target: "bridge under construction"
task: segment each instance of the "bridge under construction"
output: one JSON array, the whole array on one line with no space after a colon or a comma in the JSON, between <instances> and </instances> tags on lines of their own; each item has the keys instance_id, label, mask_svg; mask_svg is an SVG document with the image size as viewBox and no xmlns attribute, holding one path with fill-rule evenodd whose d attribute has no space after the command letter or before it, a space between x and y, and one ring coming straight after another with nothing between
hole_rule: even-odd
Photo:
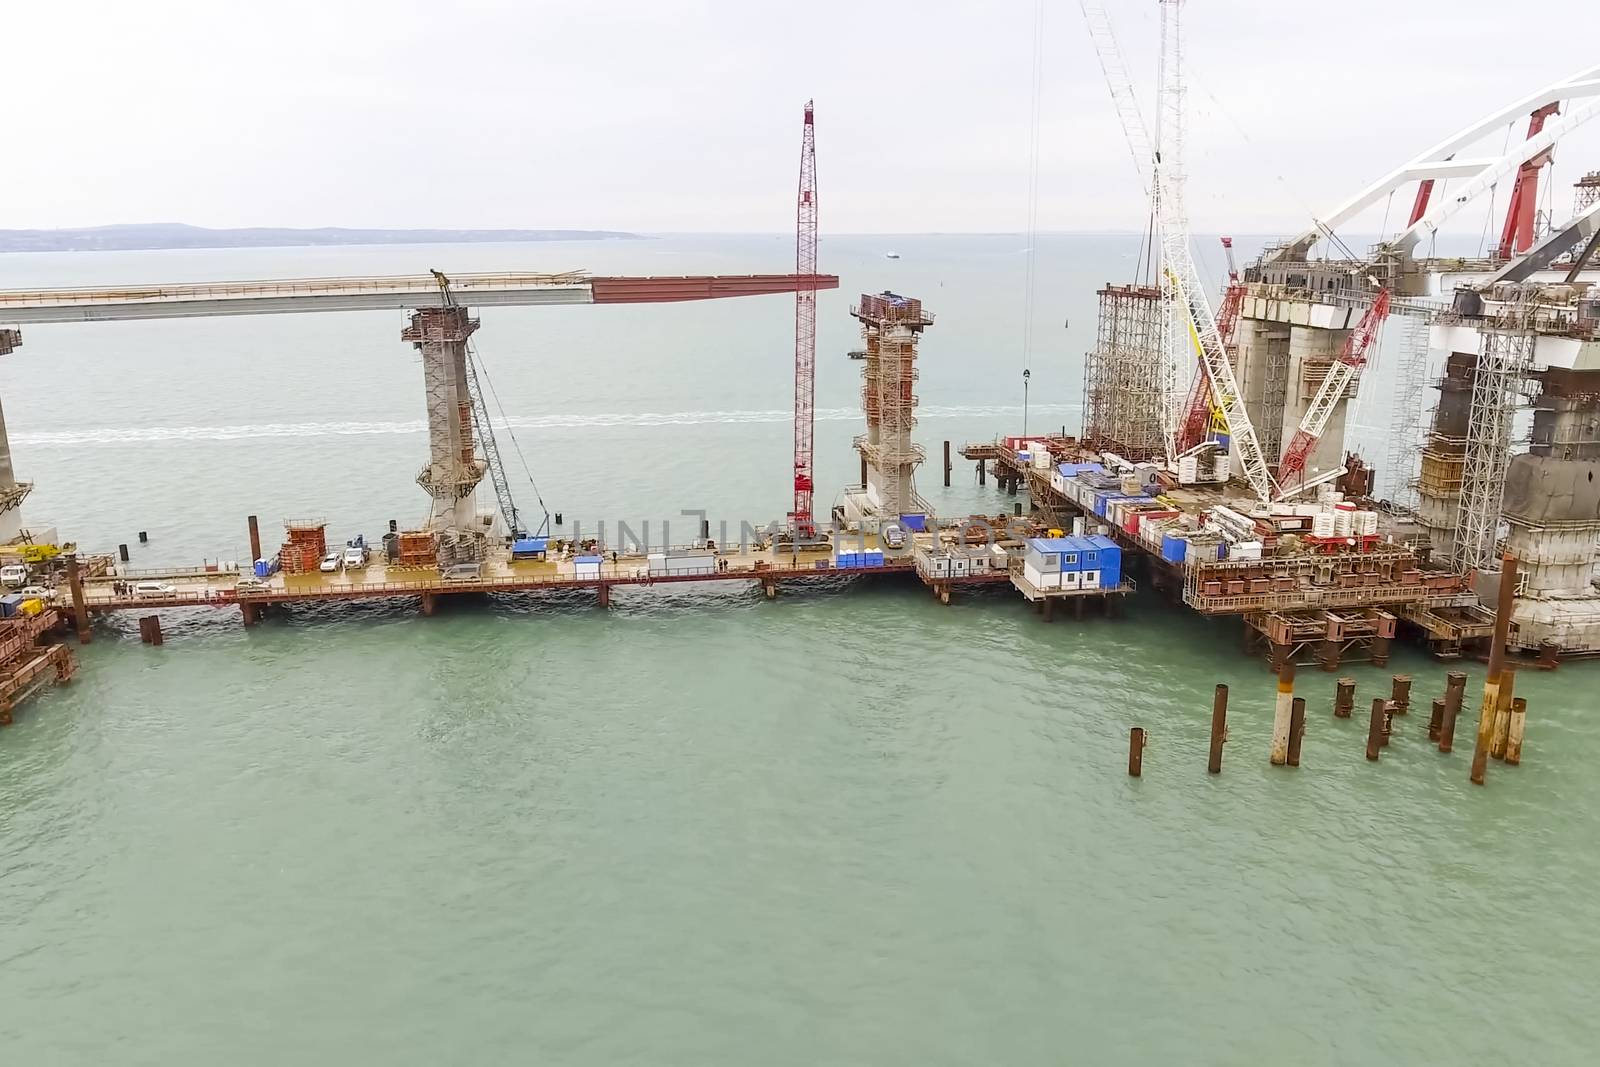
<instances>
[{"instance_id":1,"label":"bridge under construction","mask_svg":"<svg viewBox=\"0 0 1600 1067\"><path fill-rule=\"evenodd\" d=\"M22 344L22 327L71 322L391 309L411 312L399 339L421 352L430 451L416 480L431 502L426 525L391 529L380 545L330 545L319 521L286 520L282 546L266 545L252 516L250 561L157 571L130 570L126 556L55 550L59 538L22 520L29 483L16 479L0 419L0 533L36 588L31 609L0 621L0 632L26 633L0 668L0 705L50 676L71 677L71 655L46 650L59 629L89 640L96 612L234 608L248 625L298 604L409 597L431 615L443 597L590 590L603 606L616 588L741 581L774 598L785 584L883 576L921 582L943 603L968 587L1010 587L1048 617L1148 590L1207 617L1232 617L1273 666L1387 660L1391 641L1412 634L1443 658L1511 648L1544 665L1600 651L1600 588L1595 585L1600 455L1600 291L1591 286L1600 218L1600 176L1585 176L1564 224L1527 211L1557 141L1600 110L1600 67L1554 83L1432 148L1241 270L1235 265L1214 307L1196 266L1183 210L1180 0L1163 0L1162 141L1149 139L1103 11L1083 3L1136 162L1152 193L1152 271L1106 286L1085 382L1085 425L1077 435L1000 434L960 449L1003 498L981 515L937 516L914 484L927 453L915 440L919 344L936 320L914 295L864 292L849 310L861 330L861 476L829 516L813 515L812 436L816 294L840 282L816 271L817 210L812 108L805 109L794 272L754 276L592 277L586 274L445 274L0 292L0 353ZM477 307L670 302L793 293L796 304L794 509L749 536L718 531L659 546L551 535L547 514L517 504L501 460L473 349ZM1421 240L1506 175L1517 184L1500 245L1477 260L1420 257ZM1382 472L1349 450L1344 422L1383 348L1399 351L1394 428ZM1418 187L1409 222L1365 257L1350 254L1336 230L1408 183ZM1527 137L1495 158L1463 154L1488 131L1526 117ZM1494 607L1506 552L1522 563L1509 613ZM1525 452L1513 457L1513 415L1531 405L1534 430ZM1467 184L1437 199L1432 188L1454 178ZM1429 378L1438 382L1438 407L1425 414ZM480 507L479 486L489 479L496 506ZM143 628L159 642L159 616L149 614ZM346 550L355 562L321 565Z\"/></svg>"}]
</instances>

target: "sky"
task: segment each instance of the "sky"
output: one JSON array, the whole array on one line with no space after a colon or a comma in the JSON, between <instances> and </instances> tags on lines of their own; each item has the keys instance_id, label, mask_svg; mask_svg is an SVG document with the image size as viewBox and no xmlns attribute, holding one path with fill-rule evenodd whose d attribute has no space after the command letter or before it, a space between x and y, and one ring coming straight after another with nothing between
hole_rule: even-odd
<instances>
[{"instance_id":1,"label":"sky","mask_svg":"<svg viewBox=\"0 0 1600 1067\"><path fill-rule=\"evenodd\" d=\"M1045 230L1143 229L1147 207L1077 2L1042 0L1037 202L1029 196L1036 0L813 0L803 4L763 0L455 0L270 0L104 0L51 4L6 4L0 229L163 221L219 226L595 228L655 232L782 232L792 227L802 104L815 97L822 231L837 233L1002 232ZM1538 46L1506 44L1520 34L1503 0L1187 0L1184 21L1189 82L1188 207L1195 232L1287 233L1456 129L1591 62L1600 16L1592 0L1540 0ZM1158 21L1156 0L1106 0L1147 114L1152 106ZM1600 122L1562 142L1550 195L1559 214L1579 173L1600 167ZM1471 230L1488 221L1482 210L1460 223Z\"/></svg>"}]
</instances>

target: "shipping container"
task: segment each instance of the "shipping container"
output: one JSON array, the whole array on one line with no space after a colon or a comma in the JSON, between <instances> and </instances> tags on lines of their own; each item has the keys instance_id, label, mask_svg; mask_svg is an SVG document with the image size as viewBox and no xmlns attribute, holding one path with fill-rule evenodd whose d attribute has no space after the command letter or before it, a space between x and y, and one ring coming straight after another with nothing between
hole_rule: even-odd
<instances>
[{"instance_id":1,"label":"shipping container","mask_svg":"<svg viewBox=\"0 0 1600 1067\"><path fill-rule=\"evenodd\" d=\"M1162 537L1161 550L1161 559L1171 563L1184 563L1188 546L1187 539L1168 534Z\"/></svg>"},{"instance_id":2,"label":"shipping container","mask_svg":"<svg viewBox=\"0 0 1600 1067\"><path fill-rule=\"evenodd\" d=\"M0 618L10 618L20 614L21 606L25 598L20 594L13 593L0 596Z\"/></svg>"},{"instance_id":3,"label":"shipping container","mask_svg":"<svg viewBox=\"0 0 1600 1067\"><path fill-rule=\"evenodd\" d=\"M535 538L524 538L513 541L511 548L513 559L524 560L541 560L546 558L548 539L541 537Z\"/></svg>"},{"instance_id":4,"label":"shipping container","mask_svg":"<svg viewBox=\"0 0 1600 1067\"><path fill-rule=\"evenodd\" d=\"M1031 562L1033 568L1043 574L1058 573L1066 564L1062 554L1075 551L1067 538L1032 538L1027 541L1025 551L1025 560ZM1075 558L1071 565L1076 566Z\"/></svg>"},{"instance_id":5,"label":"shipping container","mask_svg":"<svg viewBox=\"0 0 1600 1067\"><path fill-rule=\"evenodd\" d=\"M1088 539L1098 553L1100 580L1100 586L1104 588L1119 587L1122 583L1122 551L1115 541L1103 536L1095 536Z\"/></svg>"}]
</instances>

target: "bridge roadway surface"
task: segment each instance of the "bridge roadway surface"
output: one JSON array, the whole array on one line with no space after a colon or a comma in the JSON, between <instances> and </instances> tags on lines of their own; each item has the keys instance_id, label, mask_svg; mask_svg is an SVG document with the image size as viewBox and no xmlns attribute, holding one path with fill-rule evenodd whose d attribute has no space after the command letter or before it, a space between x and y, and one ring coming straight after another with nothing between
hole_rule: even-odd
<instances>
[{"instance_id":1,"label":"bridge roadway surface","mask_svg":"<svg viewBox=\"0 0 1600 1067\"><path fill-rule=\"evenodd\" d=\"M216 282L30 290L0 290L0 323L22 324L340 311L404 310L445 305L438 280L431 274L416 275ZM677 302L793 292L804 286L822 290L838 288L838 276L782 274L768 275L652 277L596 277L578 271L559 274L517 273L465 273L448 276L455 303L467 307Z\"/></svg>"}]
</instances>

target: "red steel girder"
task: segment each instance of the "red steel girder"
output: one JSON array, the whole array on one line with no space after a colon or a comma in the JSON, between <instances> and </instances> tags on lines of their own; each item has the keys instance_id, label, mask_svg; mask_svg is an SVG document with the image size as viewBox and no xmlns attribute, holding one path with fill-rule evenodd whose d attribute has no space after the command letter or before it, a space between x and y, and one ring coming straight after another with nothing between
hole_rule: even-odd
<instances>
[{"instance_id":1,"label":"red steel girder","mask_svg":"<svg viewBox=\"0 0 1600 1067\"><path fill-rule=\"evenodd\" d=\"M1551 160L1551 152L1547 149L1522 164L1515 180L1499 245L1497 250L1499 258L1507 259L1526 251L1533 245L1539 177L1541 169ZM1552 102L1537 109L1530 114L1527 137L1531 139L1540 133L1547 117L1559 113L1559 102Z\"/></svg>"},{"instance_id":2,"label":"red steel girder","mask_svg":"<svg viewBox=\"0 0 1600 1067\"><path fill-rule=\"evenodd\" d=\"M594 277L588 280L592 290L593 302L599 304L626 303L662 303L796 292L805 289L812 291L838 288L839 277L830 275L773 274L756 275L658 277Z\"/></svg>"}]
</instances>

